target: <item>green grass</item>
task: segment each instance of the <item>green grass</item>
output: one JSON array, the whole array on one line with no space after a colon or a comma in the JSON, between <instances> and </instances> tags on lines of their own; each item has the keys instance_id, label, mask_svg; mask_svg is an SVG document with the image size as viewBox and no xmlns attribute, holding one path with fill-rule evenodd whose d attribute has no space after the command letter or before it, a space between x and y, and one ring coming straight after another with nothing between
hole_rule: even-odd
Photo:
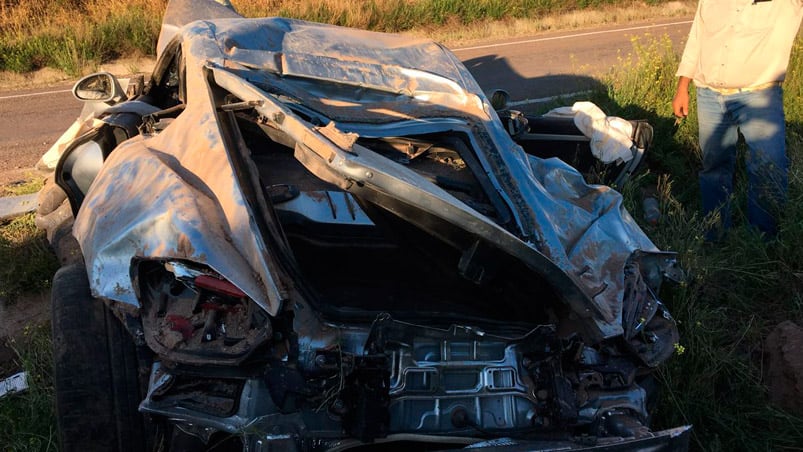
<instances>
[{"instance_id":1,"label":"green grass","mask_svg":"<svg viewBox=\"0 0 803 452\"><path fill-rule=\"evenodd\" d=\"M26 72L46 67L51 67L65 71L68 75L77 76L86 68L123 56L153 54L166 1L162 0L133 0L129 2L82 0L65 0L53 2L45 0L22 0L15 5L4 8L0 20L0 70Z\"/></svg>"},{"instance_id":2,"label":"green grass","mask_svg":"<svg viewBox=\"0 0 803 452\"><path fill-rule=\"evenodd\" d=\"M664 393L656 414L656 427L670 427L682 424L694 424L693 448L703 450L799 450L803 440L803 417L782 411L769 405L763 377L763 340L779 322L790 319L803 325L803 186L803 110L800 99L803 88L803 55L800 43L795 47L785 88L785 97L788 126L788 151L791 162L789 204L781 219L780 234L775 242L767 243L746 225L745 212L736 208L734 221L737 226L721 245L708 246L703 243L702 232L711 218L701 218L696 174L700 166L694 103L691 116L679 124L672 117L671 102L676 84L674 73L678 59L667 37L647 43L634 42L635 58L605 80L607 91L598 92L591 97L609 114L632 118L647 118L655 128L655 140L647 160L648 171L624 188L627 206L638 218L640 214L640 187L647 185L657 186L664 216L656 227L645 226L646 231L661 249L675 251L688 277L684 284L664 287L662 297L678 322L684 352L673 357L660 371ZM736 206L745 206L745 184L743 172L737 178Z\"/></svg>"},{"instance_id":3,"label":"green grass","mask_svg":"<svg viewBox=\"0 0 803 452\"><path fill-rule=\"evenodd\" d=\"M7 343L0 346L12 351L13 357L11 361L0 362L0 377L5 377L24 369L27 373L29 389L22 393L10 395L0 399L0 451L58 451L55 417L53 409L53 394L51 342L49 325L36 325L30 324L20 338L0 338ZM58 266L57 260L49 248L43 233L35 228L32 214L28 214L0 224L0 261L5 263L0 268L0 302L7 305L6 309L10 309L20 295L27 293L39 293L50 286L51 279ZM41 179L33 177L26 181L0 188L0 193L4 196L34 193L42 187Z\"/></svg>"},{"instance_id":4,"label":"green grass","mask_svg":"<svg viewBox=\"0 0 803 452\"><path fill-rule=\"evenodd\" d=\"M58 262L48 245L43 232L37 230L34 221L34 214L30 213L0 225L0 262L4 263L0 268L0 300L7 302L12 302L21 294L27 292L39 292L49 287L52 276L58 268Z\"/></svg>"},{"instance_id":5,"label":"green grass","mask_svg":"<svg viewBox=\"0 0 803 452\"><path fill-rule=\"evenodd\" d=\"M27 292L38 292L49 287L50 280L58 265L57 260L50 249L43 232L38 230L34 223L34 214L30 213L8 221L0 222L0 261L7 264L0 266L0 302L12 302L21 294ZM0 187L0 197L15 196L37 193L42 187L44 182L42 178L34 176L29 176L24 180Z\"/></svg>"},{"instance_id":6,"label":"green grass","mask_svg":"<svg viewBox=\"0 0 803 452\"><path fill-rule=\"evenodd\" d=\"M44 185L44 179L34 176L25 176L26 179L11 183L5 186L0 186L0 197L17 196L37 193Z\"/></svg>"},{"instance_id":7,"label":"green grass","mask_svg":"<svg viewBox=\"0 0 803 452\"><path fill-rule=\"evenodd\" d=\"M58 443L53 402L54 394L52 372L51 338L48 324L26 329L23 338L11 342L6 345L14 351L15 357L14 363L0 363L1 376L20 369L27 371L29 389L21 393L10 395L0 400L0 451L58 451Z\"/></svg>"}]
</instances>

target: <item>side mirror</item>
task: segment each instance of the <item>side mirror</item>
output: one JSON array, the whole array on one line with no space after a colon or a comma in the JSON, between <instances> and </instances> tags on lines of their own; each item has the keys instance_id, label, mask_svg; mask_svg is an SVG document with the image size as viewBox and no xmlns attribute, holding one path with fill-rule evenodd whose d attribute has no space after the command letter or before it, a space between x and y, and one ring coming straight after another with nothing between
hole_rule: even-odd
<instances>
[{"instance_id":1,"label":"side mirror","mask_svg":"<svg viewBox=\"0 0 803 452\"><path fill-rule=\"evenodd\" d=\"M99 72L84 77L75 84L72 91L74 96L79 100L87 102L104 102L110 104L114 104L127 99L125 92L118 81L115 76L107 72Z\"/></svg>"},{"instance_id":2,"label":"side mirror","mask_svg":"<svg viewBox=\"0 0 803 452\"><path fill-rule=\"evenodd\" d=\"M493 108L498 111L506 108L510 100L510 95L507 91L500 89L495 89L492 94L490 101Z\"/></svg>"}]
</instances>

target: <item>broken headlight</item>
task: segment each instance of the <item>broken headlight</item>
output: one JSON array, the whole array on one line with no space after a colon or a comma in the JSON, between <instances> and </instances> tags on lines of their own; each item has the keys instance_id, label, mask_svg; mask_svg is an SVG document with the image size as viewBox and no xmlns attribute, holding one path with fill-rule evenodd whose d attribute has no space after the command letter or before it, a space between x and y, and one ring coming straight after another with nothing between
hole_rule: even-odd
<instances>
[{"instance_id":1,"label":"broken headlight","mask_svg":"<svg viewBox=\"0 0 803 452\"><path fill-rule=\"evenodd\" d=\"M226 365L239 364L258 346L269 338L272 330L269 316L239 289L216 272L205 266L172 260L141 262L138 266L138 283L142 308L142 324L148 346L159 355L180 363Z\"/></svg>"}]
</instances>

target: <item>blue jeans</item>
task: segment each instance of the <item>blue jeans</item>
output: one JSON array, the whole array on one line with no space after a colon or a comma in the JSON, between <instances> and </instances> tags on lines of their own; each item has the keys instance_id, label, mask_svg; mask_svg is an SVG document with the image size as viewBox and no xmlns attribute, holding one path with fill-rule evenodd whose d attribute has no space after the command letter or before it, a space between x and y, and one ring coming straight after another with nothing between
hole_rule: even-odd
<instances>
[{"instance_id":1,"label":"blue jeans","mask_svg":"<svg viewBox=\"0 0 803 452\"><path fill-rule=\"evenodd\" d=\"M777 217L786 202L788 179L788 163L785 144L785 122L782 99L783 95L780 85L770 88L726 95L704 88L697 88L699 139L702 152L702 169L699 174L703 213L707 215L719 209L721 223L707 234L706 238L712 241L731 226L731 199L739 133L743 136L748 149L746 167L748 179L747 214L749 223L768 235L773 237L777 232Z\"/></svg>"}]
</instances>

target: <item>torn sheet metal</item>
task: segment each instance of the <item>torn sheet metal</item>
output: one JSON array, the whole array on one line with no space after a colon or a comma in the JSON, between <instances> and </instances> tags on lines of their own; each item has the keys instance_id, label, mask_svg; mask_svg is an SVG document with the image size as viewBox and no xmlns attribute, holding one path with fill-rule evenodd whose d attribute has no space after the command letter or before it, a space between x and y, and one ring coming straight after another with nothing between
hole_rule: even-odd
<instances>
[{"instance_id":1,"label":"torn sheet metal","mask_svg":"<svg viewBox=\"0 0 803 452\"><path fill-rule=\"evenodd\" d=\"M223 145L210 105L205 108L189 108L161 135L145 140L140 137L128 141L109 157L97 178L76 219L74 231L86 259L93 295L138 305L129 271L132 258L173 258L205 263L239 287L271 314L278 311L281 295L267 267L262 237L251 229L251 213L245 202ZM185 134L184 130L198 130L202 133ZM126 193L120 193L120 187L126 187Z\"/></svg>"},{"instance_id":2,"label":"torn sheet metal","mask_svg":"<svg viewBox=\"0 0 803 452\"><path fill-rule=\"evenodd\" d=\"M293 138L300 147L326 157L330 182L358 181L356 170L371 168L394 187L386 193L430 210L433 214L494 241L513 256L533 261L531 268L553 282L560 281L559 290L582 317L593 317L598 339L620 335L625 264L634 252L659 252L623 208L621 195L608 187L587 185L578 172L556 160L529 158L504 129L489 102L466 69L449 51L434 42L279 18L260 19L225 19L193 22L176 32L186 60L187 103L185 111L158 136L131 140L110 157L88 195L74 227L85 256L94 295L137 304L128 274L132 257L158 257L194 260L208 264L274 315L280 307L282 293L260 232L253 220L262 214L246 201L212 102L207 71L213 72L215 82L247 102L252 101L269 122ZM507 204L515 221L515 231L505 231L472 209L397 165L371 157L365 148L358 159L331 137L332 133L365 134L382 127L415 128L434 134L447 128L465 133L499 197ZM318 129L282 104L283 95L307 108L310 117L324 124L335 121L337 131ZM431 200L450 209L431 209Z\"/></svg>"}]
</instances>

